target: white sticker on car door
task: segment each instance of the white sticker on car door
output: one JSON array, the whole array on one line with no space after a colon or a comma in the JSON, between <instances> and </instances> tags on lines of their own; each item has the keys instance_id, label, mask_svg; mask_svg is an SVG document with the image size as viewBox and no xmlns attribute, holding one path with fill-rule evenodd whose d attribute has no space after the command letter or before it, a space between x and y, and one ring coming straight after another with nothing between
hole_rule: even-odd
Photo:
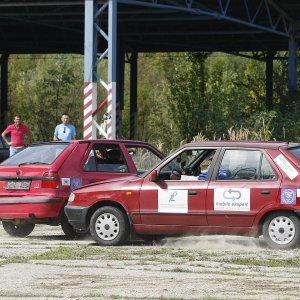
<instances>
[{"instance_id":1,"label":"white sticker on car door","mask_svg":"<svg viewBox=\"0 0 300 300\"><path fill-rule=\"evenodd\" d=\"M188 195L187 190L171 190L159 189L158 194L158 212L165 213L187 213L188 211Z\"/></svg>"},{"instance_id":2,"label":"white sticker on car door","mask_svg":"<svg viewBox=\"0 0 300 300\"><path fill-rule=\"evenodd\" d=\"M214 210L231 211L250 211L250 189L248 188L216 188L214 191Z\"/></svg>"}]
</instances>

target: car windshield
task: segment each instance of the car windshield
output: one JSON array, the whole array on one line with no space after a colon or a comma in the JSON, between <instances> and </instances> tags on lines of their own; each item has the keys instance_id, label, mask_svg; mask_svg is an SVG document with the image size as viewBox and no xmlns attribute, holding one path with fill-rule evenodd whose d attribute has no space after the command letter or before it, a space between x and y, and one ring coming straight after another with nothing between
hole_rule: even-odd
<instances>
[{"instance_id":1,"label":"car windshield","mask_svg":"<svg viewBox=\"0 0 300 300\"><path fill-rule=\"evenodd\" d=\"M64 144L60 143L58 144L50 144L36 145L32 145L26 148L20 152L12 156L0 164L3 165L12 165L35 164L52 164L56 159L69 145L68 143Z\"/></svg>"},{"instance_id":2,"label":"car windshield","mask_svg":"<svg viewBox=\"0 0 300 300\"><path fill-rule=\"evenodd\" d=\"M293 155L299 159L300 159L300 147L296 147L292 148L288 148L287 150L293 154Z\"/></svg>"}]
</instances>

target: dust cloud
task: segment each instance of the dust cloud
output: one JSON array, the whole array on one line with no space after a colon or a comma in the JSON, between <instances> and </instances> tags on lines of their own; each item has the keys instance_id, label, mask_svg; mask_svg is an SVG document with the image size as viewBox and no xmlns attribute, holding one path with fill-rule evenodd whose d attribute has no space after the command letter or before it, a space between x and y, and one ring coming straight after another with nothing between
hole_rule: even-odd
<instances>
[{"instance_id":1,"label":"dust cloud","mask_svg":"<svg viewBox=\"0 0 300 300\"><path fill-rule=\"evenodd\" d=\"M174 238L166 238L161 241L161 245L168 247L179 248L186 248L196 250L210 250L208 251L216 250L214 251L223 250L221 251L227 250L248 251L255 250L259 249L263 247L261 240L257 238L236 236L226 236L222 235L218 236L214 235L215 236L189 236Z\"/></svg>"}]
</instances>

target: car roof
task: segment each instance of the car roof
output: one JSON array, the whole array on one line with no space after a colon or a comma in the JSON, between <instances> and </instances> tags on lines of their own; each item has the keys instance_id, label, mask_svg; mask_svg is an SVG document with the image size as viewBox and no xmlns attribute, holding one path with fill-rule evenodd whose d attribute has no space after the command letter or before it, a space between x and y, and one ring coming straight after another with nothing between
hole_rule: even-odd
<instances>
[{"instance_id":1,"label":"car roof","mask_svg":"<svg viewBox=\"0 0 300 300\"><path fill-rule=\"evenodd\" d=\"M100 142L98 141L107 142L105 143L110 142L115 143L115 142L119 143L123 143L140 144L145 144L149 145L149 143L142 141L135 140L117 139L95 139L91 140L76 140L80 143L93 142Z\"/></svg>"},{"instance_id":2,"label":"car roof","mask_svg":"<svg viewBox=\"0 0 300 300\"><path fill-rule=\"evenodd\" d=\"M244 140L240 141L202 141L189 143L182 146L183 147L225 147L256 148L264 148L277 149L281 147L287 148L300 146L300 144L298 143L294 143L278 141L257 141L247 140Z\"/></svg>"},{"instance_id":3,"label":"car roof","mask_svg":"<svg viewBox=\"0 0 300 300\"><path fill-rule=\"evenodd\" d=\"M116 143L122 143L139 144L143 144L152 145L146 142L134 140L118 140L114 139L110 140L106 139L95 139L91 140L79 140L61 141L55 141L41 142L32 144L32 145L36 145L53 144L61 143L62 144L83 143L97 142Z\"/></svg>"}]
</instances>

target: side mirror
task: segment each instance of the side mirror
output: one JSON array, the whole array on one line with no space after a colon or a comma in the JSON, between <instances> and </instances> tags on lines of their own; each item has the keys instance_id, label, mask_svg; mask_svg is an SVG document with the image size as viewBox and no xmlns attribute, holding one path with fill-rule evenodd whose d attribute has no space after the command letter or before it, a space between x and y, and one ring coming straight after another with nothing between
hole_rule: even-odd
<instances>
[{"instance_id":1,"label":"side mirror","mask_svg":"<svg viewBox=\"0 0 300 300\"><path fill-rule=\"evenodd\" d=\"M154 170L150 175L150 179L148 179L152 182L158 181L158 175L157 170Z\"/></svg>"}]
</instances>

